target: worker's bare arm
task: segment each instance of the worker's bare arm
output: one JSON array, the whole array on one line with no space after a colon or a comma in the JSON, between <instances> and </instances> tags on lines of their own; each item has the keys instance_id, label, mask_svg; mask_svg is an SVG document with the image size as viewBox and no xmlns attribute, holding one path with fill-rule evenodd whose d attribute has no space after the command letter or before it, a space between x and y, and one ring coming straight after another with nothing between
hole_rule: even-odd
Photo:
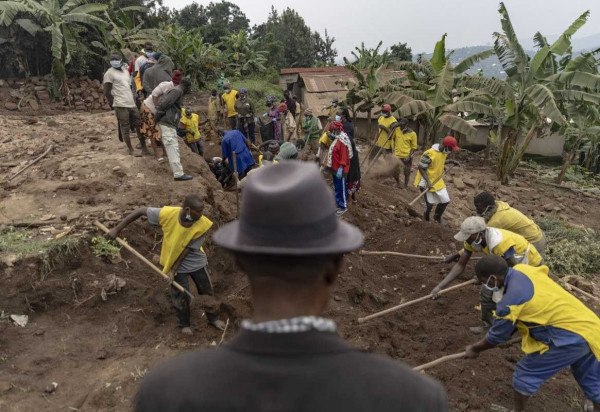
<instances>
[{"instance_id":1,"label":"worker's bare arm","mask_svg":"<svg viewBox=\"0 0 600 412\"><path fill-rule=\"evenodd\" d=\"M115 239L124 228L134 221L143 216L147 214L147 207L142 207L136 209L131 213L124 219L114 228L107 233L107 237L111 239Z\"/></svg>"},{"instance_id":2,"label":"worker's bare arm","mask_svg":"<svg viewBox=\"0 0 600 412\"><path fill-rule=\"evenodd\" d=\"M465 250L461 256L458 261L452 268L448 274L431 292L433 299L437 298L438 293L445 288L459 276L463 273L469 260L470 260L471 254L470 252Z\"/></svg>"}]
</instances>

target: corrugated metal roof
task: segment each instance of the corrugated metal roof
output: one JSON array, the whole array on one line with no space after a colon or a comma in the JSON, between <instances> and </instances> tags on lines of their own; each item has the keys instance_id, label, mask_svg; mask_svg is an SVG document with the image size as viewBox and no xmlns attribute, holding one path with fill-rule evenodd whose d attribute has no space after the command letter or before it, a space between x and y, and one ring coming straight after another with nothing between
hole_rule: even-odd
<instances>
[{"instance_id":1,"label":"corrugated metal roof","mask_svg":"<svg viewBox=\"0 0 600 412\"><path fill-rule=\"evenodd\" d=\"M346 73L347 69L342 66L330 66L328 67L324 67L302 68L297 67L295 68L284 68L280 69L280 74L289 74L312 73Z\"/></svg>"},{"instance_id":2,"label":"corrugated metal roof","mask_svg":"<svg viewBox=\"0 0 600 412\"><path fill-rule=\"evenodd\" d=\"M307 92L311 93L320 92L324 92L345 91L348 89L342 85L336 82L354 81L354 77L346 74L338 74L340 75L330 74L326 75L320 74L310 74L302 73L300 76L304 82Z\"/></svg>"}]
</instances>

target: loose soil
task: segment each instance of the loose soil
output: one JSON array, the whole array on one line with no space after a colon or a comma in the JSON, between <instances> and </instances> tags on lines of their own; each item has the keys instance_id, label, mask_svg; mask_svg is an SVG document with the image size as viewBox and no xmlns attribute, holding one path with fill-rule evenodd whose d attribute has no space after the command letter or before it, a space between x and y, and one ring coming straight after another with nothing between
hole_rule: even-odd
<instances>
[{"instance_id":1,"label":"loose soil","mask_svg":"<svg viewBox=\"0 0 600 412\"><path fill-rule=\"evenodd\" d=\"M81 238L77 256L57 261L49 274L37 256L15 260L0 251L1 267L0 309L6 314L28 314L30 322L22 328L0 319L0 411L69 410L94 411L130 411L135 391L144 374L159 362L186 351L217 345L223 333L207 325L199 298L192 303L194 336L186 338L179 333L165 282L124 249L121 262L111 263L92 254L88 240L99 233L92 223L96 218L110 226L136 207L179 204L187 193L196 192L206 197L206 215L219 226L235 218L235 194L221 190L202 159L182 146L182 164L195 178L189 182L173 182L168 164L158 164L153 157L134 158L126 155L125 146L117 140L115 120L111 113L69 114L48 117L4 116L0 119L0 163L14 162L24 164L41 154L50 143L56 148L44 159L4 186L0 194L0 223L45 225L31 229L32 236L46 238L65 232ZM467 330L479 322L477 286L469 287L359 325L355 319L428 293L451 267L434 261L361 255L354 253L348 256L326 314L337 322L340 334L361 349L386 355L415 366L458 351L479 338ZM446 227L409 217L404 204L419 192L394 188L392 178L364 178L358 201L343 218L364 230L367 250L388 250L439 256L459 249L452 236L463 218L472 214L472 196L484 188L535 217L553 213L577 225L600 229L599 208L593 198L538 182L532 172L520 171L511 186L500 187L493 178L493 171L478 155L464 155L464 168L453 170L447 182L453 202L448 209ZM511 376L515 362L523 356L518 347L488 351L477 359L452 361L427 370L427 374L441 381L447 388L453 411L499 411L498 406L511 407ZM238 329L240 320L251 315L251 303L246 281L227 254L208 241L206 249L222 319L231 320L226 340ZM580 411L582 395L570 373L557 374L531 401L530 410ZM155 260L160 250L160 232L139 220L124 231L123 236L143 254ZM108 288L113 274L127 283L118 292ZM0 169L2 180L14 173L18 167ZM218 155L218 146L207 144L207 155ZM463 279L473 273L470 265ZM102 299L102 289L109 293Z\"/></svg>"}]
</instances>

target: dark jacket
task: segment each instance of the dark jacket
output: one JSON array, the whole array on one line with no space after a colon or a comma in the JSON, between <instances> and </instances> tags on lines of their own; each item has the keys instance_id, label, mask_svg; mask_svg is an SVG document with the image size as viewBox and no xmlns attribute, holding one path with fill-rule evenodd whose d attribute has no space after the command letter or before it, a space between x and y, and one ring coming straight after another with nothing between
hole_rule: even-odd
<instances>
[{"instance_id":1,"label":"dark jacket","mask_svg":"<svg viewBox=\"0 0 600 412\"><path fill-rule=\"evenodd\" d=\"M347 178L348 182L352 182L359 181L361 178L359 154L356 148L353 136L354 134L354 126L352 122L346 120L343 124L344 130L349 137L351 144L353 152L353 156L350 162L350 167Z\"/></svg>"},{"instance_id":2,"label":"dark jacket","mask_svg":"<svg viewBox=\"0 0 600 412\"><path fill-rule=\"evenodd\" d=\"M352 347L335 333L313 331L288 334L271 334L241 330L231 341L220 348L189 353L166 362L149 373L142 383L136 398L135 411L140 412L171 412L196 411L226 412L238 411L335 412L448 411L445 390L437 383L398 362L382 357L364 353Z\"/></svg>"},{"instance_id":3,"label":"dark jacket","mask_svg":"<svg viewBox=\"0 0 600 412\"><path fill-rule=\"evenodd\" d=\"M178 127L181 115L182 102L184 93L181 85L179 85L170 90L162 96L157 107L155 118L156 123L174 128Z\"/></svg>"},{"instance_id":4,"label":"dark jacket","mask_svg":"<svg viewBox=\"0 0 600 412\"><path fill-rule=\"evenodd\" d=\"M174 68L174 63L168 56L162 55L154 65L146 70L142 79L143 91L149 96L156 86L165 81L171 81L171 75Z\"/></svg>"}]
</instances>

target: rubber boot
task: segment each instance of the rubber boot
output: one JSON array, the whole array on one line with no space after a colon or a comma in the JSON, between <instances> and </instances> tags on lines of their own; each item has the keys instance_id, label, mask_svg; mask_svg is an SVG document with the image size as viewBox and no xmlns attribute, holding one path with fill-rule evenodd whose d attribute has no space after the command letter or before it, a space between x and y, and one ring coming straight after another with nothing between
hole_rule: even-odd
<instances>
[{"instance_id":1,"label":"rubber boot","mask_svg":"<svg viewBox=\"0 0 600 412\"><path fill-rule=\"evenodd\" d=\"M428 203L426 203L426 205L423 216L425 222L426 221L430 221L430 214L432 210L433 205Z\"/></svg>"},{"instance_id":2,"label":"rubber boot","mask_svg":"<svg viewBox=\"0 0 600 412\"><path fill-rule=\"evenodd\" d=\"M442 203L437 205L435 210L434 217L434 221L441 224L442 222L442 216L448 204L449 203Z\"/></svg>"}]
</instances>

